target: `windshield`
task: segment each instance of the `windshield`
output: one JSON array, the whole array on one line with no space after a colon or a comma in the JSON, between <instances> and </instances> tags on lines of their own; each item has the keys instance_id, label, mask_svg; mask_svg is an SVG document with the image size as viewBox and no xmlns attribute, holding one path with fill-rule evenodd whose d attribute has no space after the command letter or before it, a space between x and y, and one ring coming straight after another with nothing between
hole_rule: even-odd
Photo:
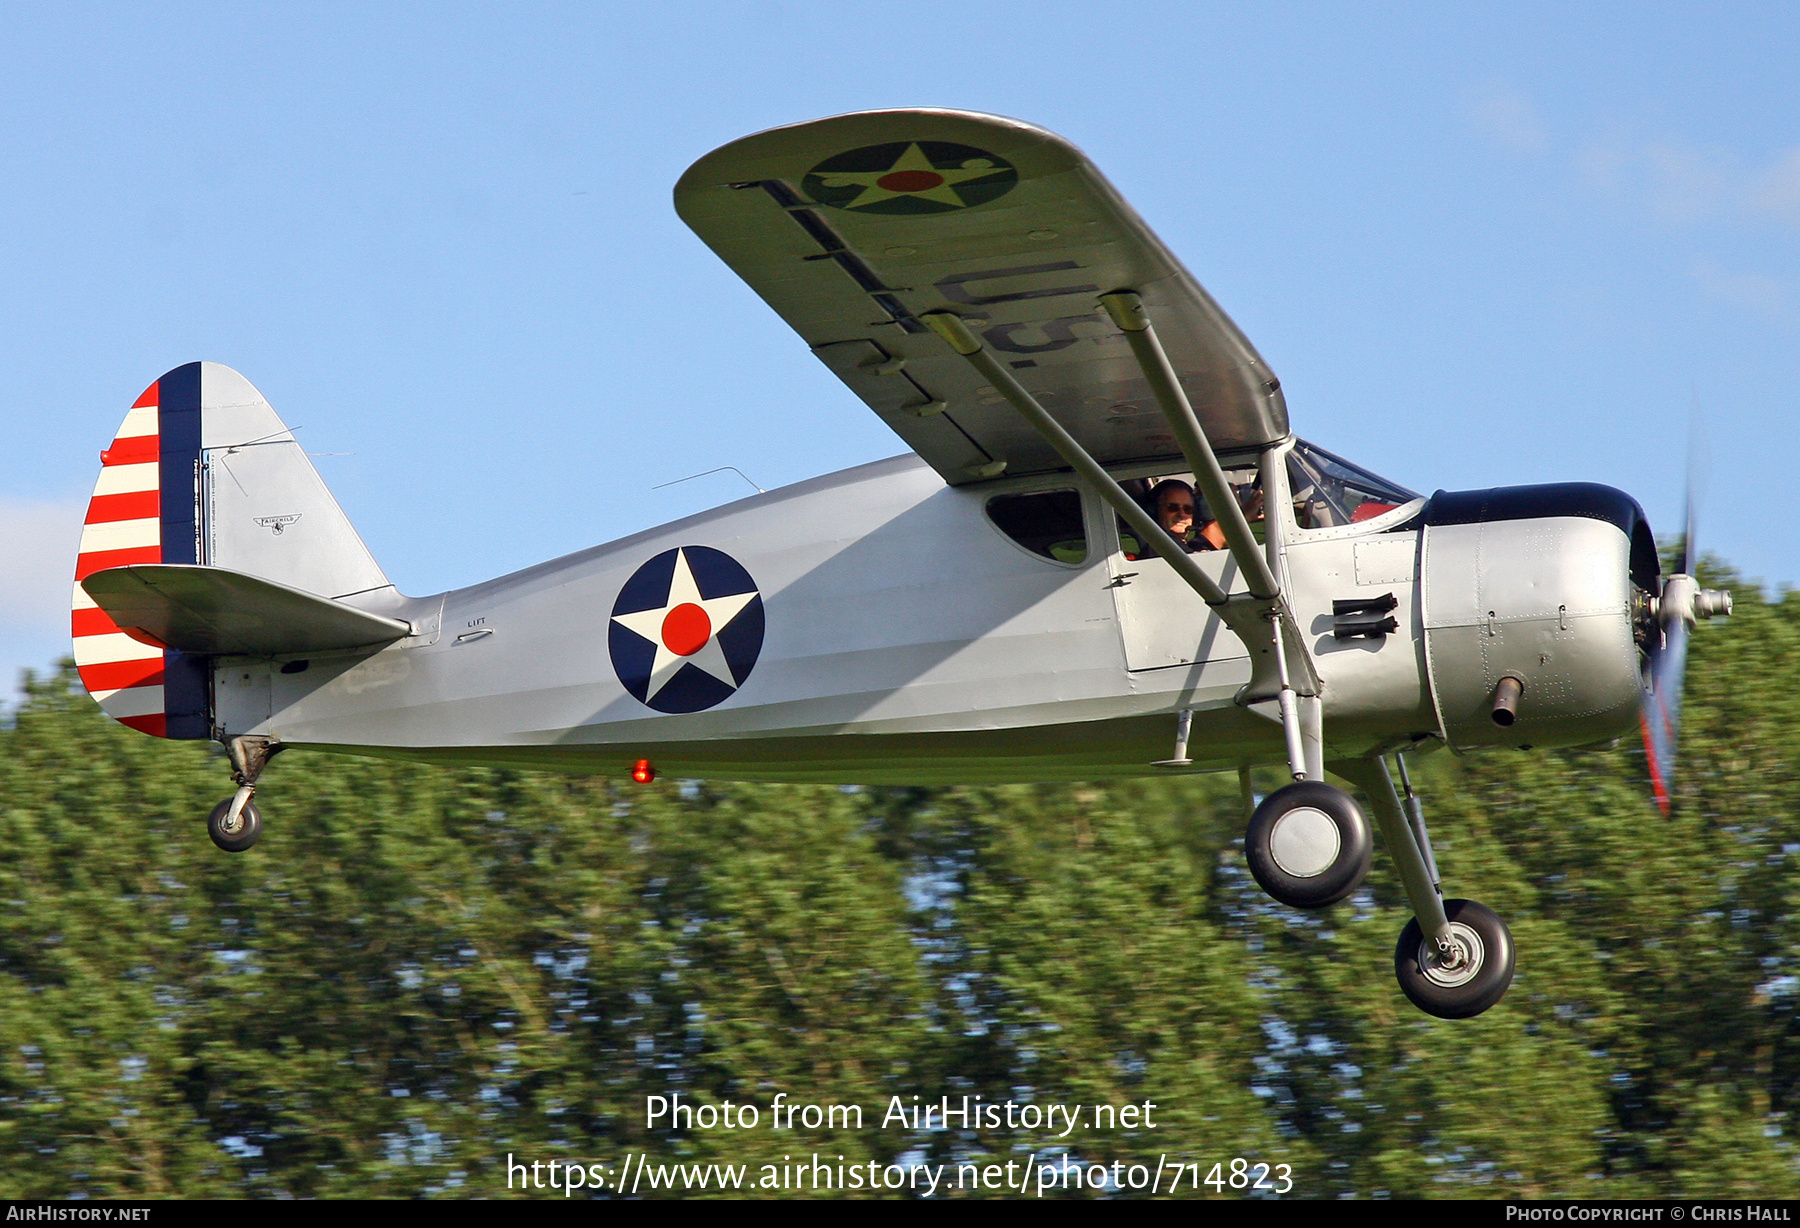
<instances>
[{"instance_id":1,"label":"windshield","mask_svg":"<svg viewBox=\"0 0 1800 1228\"><path fill-rule=\"evenodd\" d=\"M1288 457L1289 477L1297 522L1300 528L1323 528L1365 521L1420 497L1407 489L1380 478L1318 447L1300 440Z\"/></svg>"}]
</instances>

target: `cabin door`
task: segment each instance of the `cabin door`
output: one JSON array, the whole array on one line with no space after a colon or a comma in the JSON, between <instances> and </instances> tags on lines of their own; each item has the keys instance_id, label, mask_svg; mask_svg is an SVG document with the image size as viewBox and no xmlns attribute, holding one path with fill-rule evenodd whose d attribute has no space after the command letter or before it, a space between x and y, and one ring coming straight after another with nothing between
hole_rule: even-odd
<instances>
[{"instance_id":1,"label":"cabin door","mask_svg":"<svg viewBox=\"0 0 1800 1228\"><path fill-rule=\"evenodd\" d=\"M1111 560L1112 586L1128 671L1137 671L1191 665L1199 662L1247 655L1242 645L1198 595L1160 555L1128 560L1123 551L1115 551ZM1191 556L1228 592L1238 587L1236 563L1226 551L1211 551Z\"/></svg>"}]
</instances>

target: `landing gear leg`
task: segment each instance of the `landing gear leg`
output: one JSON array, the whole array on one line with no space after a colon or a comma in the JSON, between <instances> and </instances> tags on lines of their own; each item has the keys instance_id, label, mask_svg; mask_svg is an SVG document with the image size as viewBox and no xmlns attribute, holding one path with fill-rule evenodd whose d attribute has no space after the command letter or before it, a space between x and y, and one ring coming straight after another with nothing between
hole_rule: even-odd
<instances>
[{"instance_id":1,"label":"landing gear leg","mask_svg":"<svg viewBox=\"0 0 1800 1228\"><path fill-rule=\"evenodd\" d=\"M1441 877L1438 871L1423 814L1421 801L1413 790L1403 753L1397 752L1395 758L1404 791L1404 809L1433 887L1441 898Z\"/></svg>"},{"instance_id":2,"label":"landing gear leg","mask_svg":"<svg viewBox=\"0 0 1800 1228\"><path fill-rule=\"evenodd\" d=\"M1252 812L1245 838L1246 857L1255 880L1276 901L1298 908L1322 908L1345 898L1361 884L1371 865L1372 840L1368 822L1351 796L1324 780L1320 697L1298 695L1291 681L1279 611L1271 611L1269 620L1280 688L1278 698L1291 782L1267 796ZM1240 769L1240 789L1247 803L1252 796L1247 766Z\"/></svg>"},{"instance_id":3,"label":"landing gear leg","mask_svg":"<svg viewBox=\"0 0 1800 1228\"><path fill-rule=\"evenodd\" d=\"M1415 915L1402 932L1395 953L1396 974L1403 992L1422 1011L1441 1018L1467 1018L1480 1014L1498 1002L1510 986L1516 957L1509 931L1496 914L1473 900L1443 899L1418 800L1407 781L1407 805L1404 810L1382 757L1335 764L1338 773L1362 787L1373 803L1381 830Z\"/></svg>"},{"instance_id":4,"label":"landing gear leg","mask_svg":"<svg viewBox=\"0 0 1800 1228\"><path fill-rule=\"evenodd\" d=\"M233 777L239 786L234 795L218 804L208 816L208 833L213 843L222 850L235 853L245 851L254 845L260 837L262 827L260 813L253 801L256 782L272 756L283 748L268 737L239 737L226 739L225 746L233 768Z\"/></svg>"}]
</instances>

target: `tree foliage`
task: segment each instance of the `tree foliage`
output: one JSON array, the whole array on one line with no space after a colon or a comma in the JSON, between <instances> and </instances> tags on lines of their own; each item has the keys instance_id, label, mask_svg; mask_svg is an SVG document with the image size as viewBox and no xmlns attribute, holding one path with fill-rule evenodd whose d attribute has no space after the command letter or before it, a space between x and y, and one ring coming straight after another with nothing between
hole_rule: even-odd
<instances>
[{"instance_id":1,"label":"tree foliage","mask_svg":"<svg viewBox=\"0 0 1800 1228\"><path fill-rule=\"evenodd\" d=\"M102 718L68 672L29 682L0 745L0 1196L505 1195L508 1157L614 1163L628 1150L667 1160L756 1164L817 1153L853 1163L1076 1157L1085 1163L1259 1160L1290 1165L1302 1195L1609 1196L1800 1195L1789 1113L1800 1082L1800 911L1792 905L1800 866L1800 595L1768 602L1739 585L1736 617L1695 636L1675 814L1665 821L1650 801L1638 748L1424 759L1414 765L1447 885L1506 917L1520 947L1518 979L1502 1005L1472 1022L1436 1022L1410 1008L1393 983L1391 950L1408 912L1383 856L1365 889L1324 914L1300 915L1264 899L1243 867L1237 782L1205 777L1070 786L849 789L618 781L288 754L265 777L263 843L235 858L210 847L202 820L228 780L216 749L144 738ZM1156 1104L1154 1128L882 1128L883 1107L947 1096L1023 1104ZM803 1103L862 1105L863 1121L775 1132L647 1126L646 1097L768 1106L778 1093Z\"/></svg>"}]
</instances>

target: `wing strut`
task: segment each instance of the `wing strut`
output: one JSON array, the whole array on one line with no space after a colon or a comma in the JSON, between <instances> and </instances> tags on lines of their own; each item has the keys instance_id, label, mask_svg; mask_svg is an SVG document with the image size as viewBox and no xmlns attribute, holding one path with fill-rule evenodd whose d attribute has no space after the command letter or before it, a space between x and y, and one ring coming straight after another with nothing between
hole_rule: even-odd
<instances>
[{"instance_id":1,"label":"wing strut","mask_svg":"<svg viewBox=\"0 0 1800 1228\"><path fill-rule=\"evenodd\" d=\"M1309 682L1313 681L1310 658L1290 617L1283 617L1279 605L1280 590L1274 569L1279 550L1278 527L1272 518L1266 519L1267 553L1260 549L1240 504L1229 487L1215 453L1136 292L1123 289L1100 296L1099 302L1126 337L1139 367L1193 471L1201 491L1222 528L1230 550L1253 598L1274 604L1269 614L1280 688L1278 697L1288 754L1296 779L1322 778L1321 766L1306 755L1305 715L1316 715L1317 687L1312 687L1311 709L1302 713L1290 675L1284 631L1291 634L1293 650L1306 661ZM1271 481L1264 479L1265 505L1280 506ZM1269 469L1279 471L1283 462L1279 456L1271 456Z\"/></svg>"},{"instance_id":2,"label":"wing strut","mask_svg":"<svg viewBox=\"0 0 1800 1228\"><path fill-rule=\"evenodd\" d=\"M1202 489L1202 493L1222 528L1228 545L1253 597L1267 601L1279 597L1279 585L1254 536L1243 510L1232 493L1203 428L1153 328L1137 292L1119 291L1100 296L1099 302L1123 332L1146 379Z\"/></svg>"},{"instance_id":3,"label":"wing strut","mask_svg":"<svg viewBox=\"0 0 1800 1228\"><path fill-rule=\"evenodd\" d=\"M1227 594L1195 561L1019 382L1007 367L994 358L958 315L948 312L927 312L918 317L989 382L1102 499L1192 587L1244 644L1252 661L1252 681L1238 697L1239 704L1279 698L1291 772L1297 780L1309 777L1296 694L1317 697L1321 683L1291 615L1285 609L1268 562L1251 550L1254 569L1240 560L1240 570L1267 593ZM1224 508L1237 508L1214 458L1213 469L1225 494ZM1192 431L1206 456L1211 456L1196 422ZM1255 546L1246 522L1242 534ZM1298 687L1291 674L1300 673Z\"/></svg>"},{"instance_id":4,"label":"wing strut","mask_svg":"<svg viewBox=\"0 0 1800 1228\"><path fill-rule=\"evenodd\" d=\"M1141 539L1155 549L1195 591L1237 630L1226 611L1231 602L1226 593L1193 559L1107 472L1050 414L983 345L958 316L944 311L924 314L921 319L999 391L1026 420L1077 473L1088 482Z\"/></svg>"}]
</instances>

